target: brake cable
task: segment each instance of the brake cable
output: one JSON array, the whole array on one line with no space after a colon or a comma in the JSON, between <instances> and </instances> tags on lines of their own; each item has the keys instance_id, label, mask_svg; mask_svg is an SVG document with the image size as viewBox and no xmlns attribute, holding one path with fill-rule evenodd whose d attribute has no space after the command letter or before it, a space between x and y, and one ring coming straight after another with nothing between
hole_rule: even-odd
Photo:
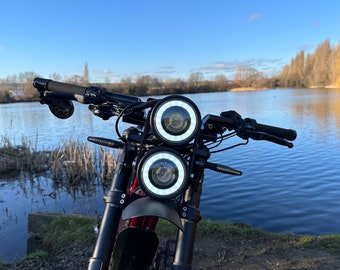
<instances>
[{"instance_id":1,"label":"brake cable","mask_svg":"<svg viewBox=\"0 0 340 270\"><path fill-rule=\"evenodd\" d=\"M124 115L125 111L126 111L135 105L136 104L131 104L127 106L123 109L121 111L118 115L115 123L115 130L118 137L119 138L121 138L121 133L120 133L118 125L120 120Z\"/></svg>"},{"instance_id":2,"label":"brake cable","mask_svg":"<svg viewBox=\"0 0 340 270\"><path fill-rule=\"evenodd\" d=\"M236 132L232 132L228 134L226 134L217 138L218 141L216 142L211 142L206 144L206 145L209 149L210 150L215 148L219 146L223 141L223 140L231 138L237 135ZM209 145L214 145L210 147L209 146ZM215 145L212 144L217 144Z\"/></svg>"},{"instance_id":3,"label":"brake cable","mask_svg":"<svg viewBox=\"0 0 340 270\"><path fill-rule=\"evenodd\" d=\"M233 148L244 145L247 145L249 141L249 139L246 139L246 142L241 143L237 144L236 144L232 146L217 150L209 152L211 153L211 154L220 152L232 149Z\"/></svg>"}]
</instances>

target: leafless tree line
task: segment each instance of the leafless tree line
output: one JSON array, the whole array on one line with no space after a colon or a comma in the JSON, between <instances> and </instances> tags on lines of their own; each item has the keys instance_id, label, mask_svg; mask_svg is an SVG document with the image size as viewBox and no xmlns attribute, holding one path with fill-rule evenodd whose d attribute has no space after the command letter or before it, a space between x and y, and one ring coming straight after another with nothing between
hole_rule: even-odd
<instances>
[{"instance_id":1,"label":"leafless tree line","mask_svg":"<svg viewBox=\"0 0 340 270\"><path fill-rule=\"evenodd\" d=\"M279 76L280 86L287 87L325 87L329 86L336 87L340 87L340 43L336 46L332 46L328 38L327 40L318 45L314 52L306 54L304 50L299 51L296 56L292 58L290 64L286 65Z\"/></svg>"},{"instance_id":2,"label":"leafless tree line","mask_svg":"<svg viewBox=\"0 0 340 270\"><path fill-rule=\"evenodd\" d=\"M242 87L265 88L290 87L320 87L335 86L340 87L340 43L336 46L331 46L329 39L319 44L313 53L306 54L303 50L297 53L295 57L291 59L290 64L286 65L278 75L269 78L253 67L239 67L235 73L234 77L230 80L223 74L216 75L213 79L205 79L204 74L198 71L191 73L187 79L176 78L162 79L155 76L147 75L140 75L137 77L123 77L119 82L109 83L111 82L102 83L90 82L88 65L86 62L84 66L83 74L64 77L57 73L53 73L48 77L54 80L86 86L90 84L101 86L115 92L140 96L166 94L228 91L233 88ZM0 102L22 101L37 100L39 95L32 85L32 80L40 75L32 71L28 71L6 77L7 78L0 78Z\"/></svg>"}]
</instances>

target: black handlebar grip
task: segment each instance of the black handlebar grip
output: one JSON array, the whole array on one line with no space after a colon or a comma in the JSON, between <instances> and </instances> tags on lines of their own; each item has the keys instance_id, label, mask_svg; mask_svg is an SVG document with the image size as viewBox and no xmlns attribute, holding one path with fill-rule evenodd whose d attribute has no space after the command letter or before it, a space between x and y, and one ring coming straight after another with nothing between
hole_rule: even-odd
<instances>
[{"instance_id":1,"label":"black handlebar grip","mask_svg":"<svg viewBox=\"0 0 340 270\"><path fill-rule=\"evenodd\" d=\"M254 127L256 131L267 133L284 139L291 141L295 140L297 136L297 132L295 130L282 128L268 125L261 124L256 122L256 120L248 118L246 118L245 121L249 123Z\"/></svg>"},{"instance_id":2,"label":"black handlebar grip","mask_svg":"<svg viewBox=\"0 0 340 270\"><path fill-rule=\"evenodd\" d=\"M37 88L43 88L44 90L61 93L69 94L84 95L86 90L86 87L71 84L59 82L47 79L39 78L35 78L33 82L34 87Z\"/></svg>"}]
</instances>

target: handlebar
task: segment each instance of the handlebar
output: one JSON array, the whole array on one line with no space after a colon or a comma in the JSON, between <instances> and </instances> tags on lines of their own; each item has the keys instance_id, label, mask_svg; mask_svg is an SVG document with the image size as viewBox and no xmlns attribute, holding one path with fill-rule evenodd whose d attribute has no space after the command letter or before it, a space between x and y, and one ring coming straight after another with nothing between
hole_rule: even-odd
<instances>
[{"instance_id":1,"label":"handlebar","mask_svg":"<svg viewBox=\"0 0 340 270\"><path fill-rule=\"evenodd\" d=\"M143 120L142 113L135 115L134 112L143 110L156 104L157 100L151 99L146 102L142 102L139 98L133 96L110 93L106 89L93 86L86 87L72 84L54 81L49 79L35 78L32 85L40 91L41 102L51 106L54 104L50 100L56 99L65 100L75 100L84 104L93 104L89 106L96 115L106 119L114 115L118 115L121 110L125 110L125 114L130 114L130 117L127 119L129 123L141 123L132 119L137 117ZM244 139L251 138L255 140L267 140L284 146L293 147L292 143L287 141L292 141L296 139L297 135L295 130L272 126L259 123L254 119L248 118L243 119L236 111L224 111L219 116L213 115L207 115L202 121L206 137L213 141L217 134L221 134L228 130L235 130L238 136ZM116 111L111 109L111 105L116 105Z\"/></svg>"},{"instance_id":2,"label":"handlebar","mask_svg":"<svg viewBox=\"0 0 340 270\"><path fill-rule=\"evenodd\" d=\"M286 129L278 127L268 125L257 123L258 122L254 119L248 118L245 119L245 122L251 124L252 127L257 131L265 133L282 138L290 141L295 140L297 136L297 132L294 130L290 129Z\"/></svg>"},{"instance_id":3,"label":"handlebar","mask_svg":"<svg viewBox=\"0 0 340 270\"><path fill-rule=\"evenodd\" d=\"M121 108L124 108L133 104L138 104L140 107L141 101L139 98L133 96L107 92L108 91L104 88L93 86L86 87L67 83L59 82L48 79L38 78L33 79L33 85L40 93L40 97L42 100L49 99L65 99L74 100L80 103L87 104L101 105L108 102L113 103Z\"/></svg>"},{"instance_id":4,"label":"handlebar","mask_svg":"<svg viewBox=\"0 0 340 270\"><path fill-rule=\"evenodd\" d=\"M84 96L86 92L87 87L80 86L66 83L59 82L48 79L39 78L35 78L33 82L33 86L38 89L42 89L48 91L63 93L65 94L80 95Z\"/></svg>"},{"instance_id":5,"label":"handlebar","mask_svg":"<svg viewBox=\"0 0 340 270\"><path fill-rule=\"evenodd\" d=\"M107 92L105 88L94 87L94 86L87 87L55 81L48 79L38 78L33 79L33 86L40 92L40 96L42 100L47 99L63 99L74 100L80 103L87 104L101 104L105 102L107 98Z\"/></svg>"},{"instance_id":6,"label":"handlebar","mask_svg":"<svg viewBox=\"0 0 340 270\"><path fill-rule=\"evenodd\" d=\"M290 141L296 140L297 134L295 130L261 124L257 123L256 120L248 118L244 119L237 112L233 111L225 111L227 112L222 112L220 116L212 115L207 115L202 121L205 133L205 139L213 141L217 139L216 134L223 134L227 130L235 130L238 136L244 139L250 138L256 140L265 140L291 148L294 146Z\"/></svg>"}]
</instances>

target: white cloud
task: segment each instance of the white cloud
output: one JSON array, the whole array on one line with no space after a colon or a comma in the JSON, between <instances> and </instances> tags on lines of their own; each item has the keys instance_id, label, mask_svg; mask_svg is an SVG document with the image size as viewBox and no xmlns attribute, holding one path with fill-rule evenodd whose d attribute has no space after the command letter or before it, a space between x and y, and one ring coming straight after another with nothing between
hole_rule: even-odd
<instances>
[{"instance_id":1,"label":"white cloud","mask_svg":"<svg viewBox=\"0 0 340 270\"><path fill-rule=\"evenodd\" d=\"M155 70L155 74L162 75L172 74L176 72L175 68L171 66L164 66L160 67L156 72Z\"/></svg>"},{"instance_id":2,"label":"white cloud","mask_svg":"<svg viewBox=\"0 0 340 270\"><path fill-rule=\"evenodd\" d=\"M270 74L274 72L276 72L282 68L284 64L282 59L264 59L260 58L262 59L250 59L242 61L220 61L216 62L211 65L199 68L198 70L205 72L214 73L218 73L222 72L233 73L240 67L244 67L253 68L257 69L258 71Z\"/></svg>"},{"instance_id":3,"label":"white cloud","mask_svg":"<svg viewBox=\"0 0 340 270\"><path fill-rule=\"evenodd\" d=\"M251 15L250 15L247 20L248 22L252 22L258 20L262 17L262 15L258 13L256 13Z\"/></svg>"}]
</instances>

